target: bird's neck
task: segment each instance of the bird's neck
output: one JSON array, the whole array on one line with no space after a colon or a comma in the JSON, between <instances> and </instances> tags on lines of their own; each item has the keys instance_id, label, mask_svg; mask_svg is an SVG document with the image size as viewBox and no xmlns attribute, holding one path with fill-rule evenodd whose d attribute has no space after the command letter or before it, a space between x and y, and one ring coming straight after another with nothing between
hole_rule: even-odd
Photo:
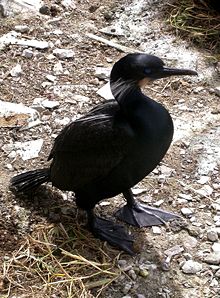
<instances>
[{"instance_id":1,"label":"bird's neck","mask_svg":"<svg viewBox=\"0 0 220 298\"><path fill-rule=\"evenodd\" d=\"M137 107L142 105L145 101L145 97L136 81L127 81L119 79L120 80L114 81L110 81L110 85L112 93L114 97L120 106L121 110L127 115L133 114Z\"/></svg>"}]
</instances>

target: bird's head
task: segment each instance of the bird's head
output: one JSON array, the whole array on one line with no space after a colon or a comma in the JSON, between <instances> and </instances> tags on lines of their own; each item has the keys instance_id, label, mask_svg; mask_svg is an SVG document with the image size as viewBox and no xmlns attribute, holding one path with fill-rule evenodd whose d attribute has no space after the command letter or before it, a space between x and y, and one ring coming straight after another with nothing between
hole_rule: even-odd
<instances>
[{"instance_id":1,"label":"bird's head","mask_svg":"<svg viewBox=\"0 0 220 298\"><path fill-rule=\"evenodd\" d=\"M153 55L135 53L133 54L129 54L125 56L115 63L111 72L110 78L111 84L114 82L121 82L119 81L129 82L138 86L142 86L144 82L151 81L158 79L176 75L197 75L197 72L192 70L186 69L170 68L166 67L163 61L159 58Z\"/></svg>"}]
</instances>

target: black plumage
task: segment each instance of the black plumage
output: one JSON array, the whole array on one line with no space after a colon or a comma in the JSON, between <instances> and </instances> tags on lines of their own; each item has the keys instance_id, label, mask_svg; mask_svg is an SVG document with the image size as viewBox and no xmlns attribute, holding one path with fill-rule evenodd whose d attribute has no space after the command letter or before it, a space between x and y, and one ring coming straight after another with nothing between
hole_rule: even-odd
<instances>
[{"instance_id":1,"label":"black plumage","mask_svg":"<svg viewBox=\"0 0 220 298\"><path fill-rule=\"evenodd\" d=\"M50 168L31 171L16 176L11 179L11 186L20 192L32 189L45 182L51 181L53 185L62 190L74 191L77 206L87 211L88 219L88 226L94 235L128 252L133 254L132 237L127 234L123 227L94 215L93 210L96 204L103 199L113 197L122 192L128 203L115 214L121 219L132 225L141 226L158 225L176 217L174 214L140 204L135 201L130 188L139 182L155 168L162 159L171 144L173 133L173 122L166 108L148 97L141 92L142 84L161 78L173 75L194 75L198 73L190 70L165 68L162 60L155 56L143 54L130 54L117 61L113 67L110 78L110 86L115 99L110 100L100 104L93 109L86 115L66 126L57 137L48 159L52 160Z\"/></svg>"}]
</instances>

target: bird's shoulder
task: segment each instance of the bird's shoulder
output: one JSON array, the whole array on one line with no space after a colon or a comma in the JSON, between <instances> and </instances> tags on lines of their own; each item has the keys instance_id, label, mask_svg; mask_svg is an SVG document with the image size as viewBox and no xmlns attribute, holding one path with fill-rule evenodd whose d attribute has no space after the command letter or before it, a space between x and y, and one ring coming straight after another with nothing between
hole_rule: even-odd
<instances>
[{"instance_id":1,"label":"bird's shoulder","mask_svg":"<svg viewBox=\"0 0 220 298\"><path fill-rule=\"evenodd\" d=\"M65 127L57 137L55 140L54 145L49 156L50 160L58 151L78 153L85 150L89 153L90 151L94 152L105 151L119 151L123 154L123 147L128 148L130 140L132 139L132 130L122 115L119 105L115 100L109 100L95 107L88 113Z\"/></svg>"}]
</instances>

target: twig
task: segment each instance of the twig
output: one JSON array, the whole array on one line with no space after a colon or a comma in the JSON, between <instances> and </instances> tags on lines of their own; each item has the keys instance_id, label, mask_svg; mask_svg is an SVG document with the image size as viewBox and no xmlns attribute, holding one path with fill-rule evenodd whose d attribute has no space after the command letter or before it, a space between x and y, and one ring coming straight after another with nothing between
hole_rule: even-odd
<instances>
[{"instance_id":1,"label":"twig","mask_svg":"<svg viewBox=\"0 0 220 298\"><path fill-rule=\"evenodd\" d=\"M142 53L143 52L136 49L124 46L109 40L95 35L90 33L87 33L86 36L92 39L105 44L118 50L126 53L134 53L134 52L138 53Z\"/></svg>"}]
</instances>

